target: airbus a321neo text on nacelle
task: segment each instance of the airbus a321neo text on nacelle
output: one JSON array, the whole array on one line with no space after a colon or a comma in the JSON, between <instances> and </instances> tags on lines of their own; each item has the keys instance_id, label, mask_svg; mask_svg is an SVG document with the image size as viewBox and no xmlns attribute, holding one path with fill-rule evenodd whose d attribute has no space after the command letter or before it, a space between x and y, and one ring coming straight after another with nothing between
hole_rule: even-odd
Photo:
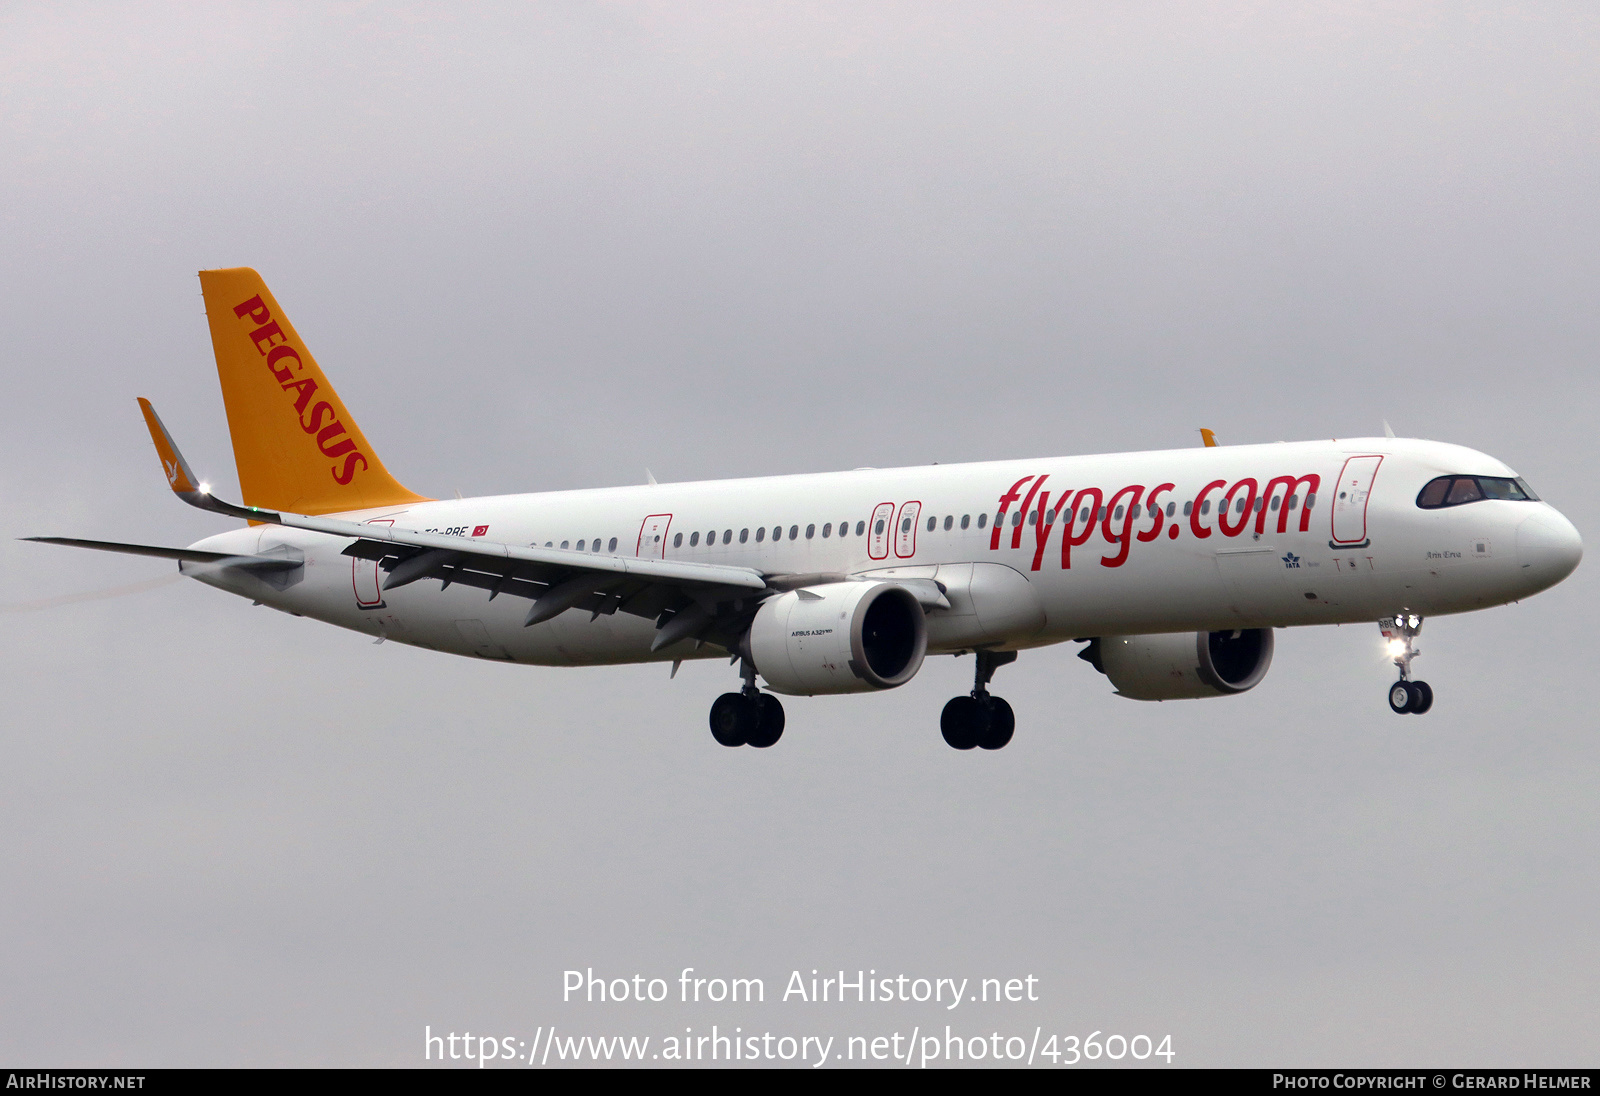
<instances>
[{"instance_id":1,"label":"airbus a321neo text on nacelle","mask_svg":"<svg viewBox=\"0 0 1600 1096\"><path fill-rule=\"evenodd\" d=\"M139 400L172 489L186 503L250 523L180 549L57 538L33 539L177 559L182 574L265 605L390 640L487 660L569 666L730 657L744 684L711 705L711 732L722 745L772 746L785 726L777 693L802 696L891 690L912 680L928 654L975 655L975 687L944 707L941 732L951 747L1000 749L1013 737L1013 711L987 688L995 671L1023 650L1067 641L1126 698L1152 700L1225 696L1251 690L1268 671L1278 627L1378 621L1399 674L1388 697L1395 713L1427 712L1433 691L1410 673L1423 618L1515 602L1558 583L1576 568L1583 550L1576 529L1500 460L1461 446L1393 437L1232 446L1202 448L440 500L413 494L389 475L260 277L244 268L200 272L244 505L222 502L191 471L147 400Z\"/></svg>"}]
</instances>

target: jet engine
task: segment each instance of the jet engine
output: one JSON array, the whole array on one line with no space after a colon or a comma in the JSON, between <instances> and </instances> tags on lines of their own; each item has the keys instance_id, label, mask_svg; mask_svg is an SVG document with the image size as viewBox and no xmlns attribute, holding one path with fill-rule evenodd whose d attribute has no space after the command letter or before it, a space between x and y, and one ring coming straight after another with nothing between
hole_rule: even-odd
<instances>
[{"instance_id":1,"label":"jet engine","mask_svg":"<svg viewBox=\"0 0 1600 1096\"><path fill-rule=\"evenodd\" d=\"M756 614L748 636L748 649L756 667L773 691L793 695L841 694L892 688L908 682L920 669L927 647L927 632L923 609L909 589L890 582L842 582L788 592L763 602Z\"/></svg>"},{"instance_id":2,"label":"jet engine","mask_svg":"<svg viewBox=\"0 0 1600 1096\"><path fill-rule=\"evenodd\" d=\"M1274 636L1272 629L1250 629L1229 631L1098 637L1079 655L1111 679L1119 695L1140 700L1162 700L1233 695L1251 689L1263 679L1273 658Z\"/></svg>"}]
</instances>

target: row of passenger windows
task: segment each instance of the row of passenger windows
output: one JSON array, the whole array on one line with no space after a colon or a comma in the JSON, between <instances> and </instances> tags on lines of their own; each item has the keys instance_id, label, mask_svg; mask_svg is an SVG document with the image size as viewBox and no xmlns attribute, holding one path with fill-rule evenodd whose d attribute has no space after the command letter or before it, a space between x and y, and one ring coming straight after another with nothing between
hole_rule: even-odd
<instances>
[{"instance_id":1,"label":"row of passenger windows","mask_svg":"<svg viewBox=\"0 0 1600 1096\"><path fill-rule=\"evenodd\" d=\"M777 543L786 537L793 542L801 537L801 526L791 525L785 530L784 526L761 527L754 530L754 542L763 544L768 538ZM1276 495L1269 500L1257 497L1253 510L1258 513L1269 507L1275 512L1283 505L1291 512L1299 507L1299 495L1291 495L1284 499ZM824 523L819 532L824 539L833 537L848 538L852 531L851 522L837 523ZM704 545L731 544L736 536L733 529L707 531L704 535ZM968 530L974 524L971 515L947 515L942 518L942 529L950 532L958 523L961 530ZM1104 522L1108 509L1102 505L1091 515L1091 507L1082 507L1077 516L1079 522ZM578 539L576 551L602 552L602 537ZM1154 513L1157 508L1132 504L1130 516L1132 520ZM926 520L926 531L935 533L941 525L940 517L929 516ZM702 533L695 531L688 535L688 546L694 548L702 544ZM1524 495L1481 495L1459 501L1475 501L1478 497L1533 498L1531 491ZM1457 501L1452 492L1451 501L1429 503L1419 496L1418 506L1456 505ZM856 521L854 525L854 537L866 536L867 521ZM1121 521L1126 511L1125 506L1117 505L1111 515L1112 521ZM978 514L975 528L982 530L988 528L988 514ZM804 527L805 539L814 539L819 531L814 523ZM1024 521L1022 511L1013 511L1009 522L1014 528ZM1169 519L1177 515L1177 503L1167 502L1164 513ZM673 535L672 548L683 548L685 535L680 532ZM749 543L751 529L739 530L737 537L739 544ZM1061 515L1059 510L1046 511L1046 523L1053 524ZM1246 498L1236 498L1233 509L1237 513L1245 512ZM1212 503L1208 498L1200 505L1200 513L1207 516L1212 512ZM1030 510L1026 519L1030 526L1037 526L1038 510ZM605 551L615 552L619 543L615 536L605 543ZM886 522L879 518L874 525L874 534L882 536ZM1451 478L1445 477L1424 488L1424 495L1441 481L1448 487ZM1184 502L1182 512L1185 517L1192 515L1193 502ZM902 519L902 533L910 533L911 518ZM1304 502L1310 510L1315 504L1316 494L1309 494ZM995 524L1004 524L1005 514L996 514ZM563 539L558 547L569 550L571 542ZM1498 484L1513 481L1483 481ZM553 547L554 543L548 540L544 547ZM1465 482L1472 482L1470 478L1462 477ZM1072 517L1070 510L1064 517Z\"/></svg>"},{"instance_id":2,"label":"row of passenger windows","mask_svg":"<svg viewBox=\"0 0 1600 1096\"><path fill-rule=\"evenodd\" d=\"M785 531L783 526L774 526L770 531L771 540L776 542L784 539ZM764 526L754 530L754 538L757 543L763 543L768 537L768 530ZM801 529L798 525L791 525L787 530L788 540L800 539ZM730 544L734 538L734 530L726 529L720 533L721 544ZM705 534L705 545L710 546L718 542L719 534L715 529ZM846 521L838 524L838 535L841 539L850 535L850 523ZM698 547L701 542L701 534L697 531L689 533L688 542L690 547ZM832 523L825 523L821 528L821 537L828 538L833 536L835 527ZM806 525L804 532L805 539L813 539L818 533L815 523ZM739 543L747 543L751 536L751 529L741 529L738 534ZM855 536L865 536L866 521L858 521L855 525ZM673 536L673 548L683 547L684 536L681 532ZM883 523L879 521L879 533Z\"/></svg>"},{"instance_id":3,"label":"row of passenger windows","mask_svg":"<svg viewBox=\"0 0 1600 1096\"><path fill-rule=\"evenodd\" d=\"M591 542L586 538L577 541L575 550L599 552L602 550L602 538L596 536ZM615 553L618 545L617 537L611 537L604 550ZM573 546L570 541L564 540L558 545L562 549L569 549ZM546 541L544 547L555 547L553 541ZM592 543L592 548L585 546Z\"/></svg>"},{"instance_id":4,"label":"row of passenger windows","mask_svg":"<svg viewBox=\"0 0 1600 1096\"><path fill-rule=\"evenodd\" d=\"M1538 501L1537 497L1522 479L1462 476L1443 476L1430 481L1419 494L1416 500L1418 507L1427 509L1449 507L1483 500Z\"/></svg>"}]
</instances>

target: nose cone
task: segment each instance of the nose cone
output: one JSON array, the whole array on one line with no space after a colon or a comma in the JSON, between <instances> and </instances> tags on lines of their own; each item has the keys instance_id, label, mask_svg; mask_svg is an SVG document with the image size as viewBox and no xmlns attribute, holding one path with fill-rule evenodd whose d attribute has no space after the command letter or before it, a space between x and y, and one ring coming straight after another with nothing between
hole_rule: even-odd
<instances>
[{"instance_id":1,"label":"nose cone","mask_svg":"<svg viewBox=\"0 0 1600 1096\"><path fill-rule=\"evenodd\" d=\"M1581 537L1573 525L1557 511L1546 506L1524 520L1517 529L1516 540L1518 559L1525 576L1543 589L1562 581L1575 570L1583 555Z\"/></svg>"}]
</instances>

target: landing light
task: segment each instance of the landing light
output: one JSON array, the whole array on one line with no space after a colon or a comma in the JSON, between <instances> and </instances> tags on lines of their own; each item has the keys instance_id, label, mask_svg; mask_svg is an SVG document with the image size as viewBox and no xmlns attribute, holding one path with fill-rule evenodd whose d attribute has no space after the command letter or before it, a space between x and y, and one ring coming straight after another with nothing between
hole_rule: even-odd
<instances>
[{"instance_id":1,"label":"landing light","mask_svg":"<svg viewBox=\"0 0 1600 1096\"><path fill-rule=\"evenodd\" d=\"M199 493L209 495L210 491L210 487L208 483L201 483L198 487Z\"/></svg>"},{"instance_id":2,"label":"landing light","mask_svg":"<svg viewBox=\"0 0 1600 1096\"><path fill-rule=\"evenodd\" d=\"M1398 639L1388 640L1386 647L1389 653L1392 657L1398 657L1404 654L1406 647L1405 641Z\"/></svg>"}]
</instances>

